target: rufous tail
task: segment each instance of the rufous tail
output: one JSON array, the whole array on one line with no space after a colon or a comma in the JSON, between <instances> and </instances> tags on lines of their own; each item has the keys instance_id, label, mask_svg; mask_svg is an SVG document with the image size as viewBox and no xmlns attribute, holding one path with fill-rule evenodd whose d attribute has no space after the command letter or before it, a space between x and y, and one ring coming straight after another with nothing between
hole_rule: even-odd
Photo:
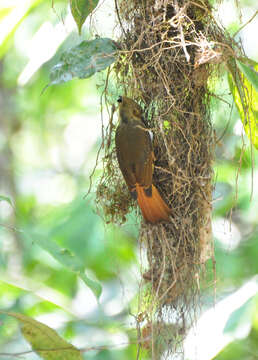
<instances>
[{"instance_id":1,"label":"rufous tail","mask_svg":"<svg viewBox=\"0 0 258 360\"><path fill-rule=\"evenodd\" d=\"M151 196L147 196L145 192L143 187L137 184L136 185L137 197L138 203L141 209L143 217L149 222L154 223L164 220L164 221L168 221L169 219L169 215L171 214L171 210L164 201L161 197L156 187L152 184L152 194Z\"/></svg>"}]
</instances>

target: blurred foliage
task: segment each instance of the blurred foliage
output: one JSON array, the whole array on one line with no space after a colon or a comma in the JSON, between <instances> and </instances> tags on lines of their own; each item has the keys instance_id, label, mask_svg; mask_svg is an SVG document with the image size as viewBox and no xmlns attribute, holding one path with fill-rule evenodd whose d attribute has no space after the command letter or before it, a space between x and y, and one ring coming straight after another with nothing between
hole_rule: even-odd
<instances>
[{"instance_id":1,"label":"blurred foliage","mask_svg":"<svg viewBox=\"0 0 258 360\"><path fill-rule=\"evenodd\" d=\"M99 38L89 41L83 41L77 46L65 52L61 55L60 62L51 69L49 85L58 84L69 81L76 77L82 79L90 77L97 72L103 70L112 64L115 60L116 45L111 39L105 38Z\"/></svg>"},{"instance_id":2,"label":"blurred foliage","mask_svg":"<svg viewBox=\"0 0 258 360\"><path fill-rule=\"evenodd\" d=\"M8 312L7 311L6 315L11 316L17 319L22 325L21 331L23 335L28 341L31 345L33 350L40 355L41 358L45 360L82 360L82 355L81 357L80 351L70 344L65 341L52 329L44 324L24 315L18 313Z\"/></svg>"},{"instance_id":3,"label":"blurred foliage","mask_svg":"<svg viewBox=\"0 0 258 360\"><path fill-rule=\"evenodd\" d=\"M79 34L81 34L81 29L88 15L94 10L97 5L99 1L100 0L70 0L71 11L75 21L78 27Z\"/></svg>"},{"instance_id":4,"label":"blurred foliage","mask_svg":"<svg viewBox=\"0 0 258 360\"><path fill-rule=\"evenodd\" d=\"M92 193L84 200L90 182L89 177L95 165L96 155L99 148L102 129L99 100L105 84L105 75L96 73L89 79L81 81L77 80L57 86L50 86L42 95L42 91L48 83L50 70L59 60L62 53L78 45L81 41L77 34L67 1L46 2L38 0L22 2L18 0L7 3L0 0L0 13L2 41L0 48L0 105L1 109L0 130L0 309L29 316L55 329L62 338L83 350L83 358L98 360L133 359L137 357L135 319L130 315L132 308L137 317L136 297L140 279L137 252L137 222L134 213L123 227L104 224L101 214L96 214L94 199L95 184L101 173L101 163L97 166L93 181ZM257 165L253 169L252 179L252 156L249 145L249 140L245 137L241 120L228 86L226 71L210 82L210 91L217 94L212 97L211 114L218 141L214 166L214 223L217 296L219 300L225 298L256 277L258 270L257 258L258 248L258 190L256 184L258 180ZM224 332L231 335L229 344L217 355L216 359L254 359L257 352L258 306L257 296L253 296L229 316ZM2 353L17 353L31 350L19 332L18 322L10 316L1 315L0 338L0 360L8 358ZM47 246L41 247L39 243L52 245L75 258L86 267L86 273L89 278L100 283L103 289L99 303L75 271L57 259ZM214 299L212 286L206 287L203 294L205 304L212 306ZM211 261L207 269L207 284L214 284L213 266ZM86 22L83 28L83 39L91 39L90 29ZM255 7L255 1L240 2L243 7ZM35 353L28 353L24 358L39 359ZM111 83L110 96L116 95L115 85ZM257 164L258 154L253 151L253 164ZM102 119L106 124L109 118L104 111ZM235 32L241 24L232 23ZM238 331L245 327L245 331L239 338ZM226 237L231 225L232 237ZM143 360L149 356L142 351Z\"/></svg>"},{"instance_id":5,"label":"blurred foliage","mask_svg":"<svg viewBox=\"0 0 258 360\"><path fill-rule=\"evenodd\" d=\"M218 360L245 359L249 360L253 360L257 359L258 330L258 296L256 296L245 303L245 304L232 314L224 331L227 332L234 332L241 324L249 327L248 336L244 337L244 339L237 339L233 342L226 346L214 359Z\"/></svg>"},{"instance_id":6,"label":"blurred foliage","mask_svg":"<svg viewBox=\"0 0 258 360\"><path fill-rule=\"evenodd\" d=\"M228 61L229 77L229 82L231 91L233 95L234 101L240 114L241 120L244 126L245 131L253 145L258 149L258 124L257 126L258 110L258 64L254 62L253 66L247 65L240 61L236 61L232 59Z\"/></svg>"}]
</instances>

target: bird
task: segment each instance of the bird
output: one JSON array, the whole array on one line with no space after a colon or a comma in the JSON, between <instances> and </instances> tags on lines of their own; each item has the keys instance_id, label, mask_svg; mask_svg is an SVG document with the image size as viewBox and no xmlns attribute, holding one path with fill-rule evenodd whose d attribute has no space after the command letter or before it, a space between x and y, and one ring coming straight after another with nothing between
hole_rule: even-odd
<instances>
[{"instance_id":1,"label":"bird","mask_svg":"<svg viewBox=\"0 0 258 360\"><path fill-rule=\"evenodd\" d=\"M154 184L152 183L153 177L154 159L154 155L152 143L152 134L150 130L145 127L143 113L141 106L132 99L125 96L119 96L118 100L119 118L119 124L116 130L115 139L116 152L119 166L125 181L132 196L137 201L143 216L146 221L153 224L163 221L169 221L171 210L162 198Z\"/></svg>"}]
</instances>

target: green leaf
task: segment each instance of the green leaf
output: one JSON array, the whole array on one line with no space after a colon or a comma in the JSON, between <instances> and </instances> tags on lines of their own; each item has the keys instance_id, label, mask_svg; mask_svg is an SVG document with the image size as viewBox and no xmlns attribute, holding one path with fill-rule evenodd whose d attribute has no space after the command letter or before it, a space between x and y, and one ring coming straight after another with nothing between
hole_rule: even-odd
<instances>
[{"instance_id":1,"label":"green leaf","mask_svg":"<svg viewBox=\"0 0 258 360\"><path fill-rule=\"evenodd\" d=\"M85 273L85 267L81 260L72 253L67 249L62 249L56 242L46 239L38 234L34 235L35 243L41 247L46 251L59 262L68 269L78 275L83 281L92 291L97 298L97 299L101 296L102 289L101 285L97 282L89 278Z\"/></svg>"},{"instance_id":2,"label":"green leaf","mask_svg":"<svg viewBox=\"0 0 258 360\"><path fill-rule=\"evenodd\" d=\"M24 337L30 344L32 348L42 359L47 360L82 360L83 358L79 350L59 336L56 331L44 324L29 317L22 314L17 313L13 312L8 312L0 311L3 314L16 318L22 325L21 331Z\"/></svg>"},{"instance_id":3,"label":"green leaf","mask_svg":"<svg viewBox=\"0 0 258 360\"><path fill-rule=\"evenodd\" d=\"M242 325L247 323L251 323L252 322L252 318L254 305L254 297L253 297L249 299L241 306L232 313L231 314L228 319L223 331L225 333L230 333L236 331L237 328Z\"/></svg>"},{"instance_id":4,"label":"green leaf","mask_svg":"<svg viewBox=\"0 0 258 360\"><path fill-rule=\"evenodd\" d=\"M59 63L52 68L50 74L50 81L49 85L57 84L69 81L75 78L85 79L91 76L97 72L103 70L112 64L115 60L115 52L117 48L114 42L108 38L98 38L91 41L83 41L78 45L62 54Z\"/></svg>"},{"instance_id":5,"label":"green leaf","mask_svg":"<svg viewBox=\"0 0 258 360\"><path fill-rule=\"evenodd\" d=\"M256 62L254 65L254 71L242 62L236 62L232 57L227 63L229 71L229 77L228 77L230 89L231 91L246 133L249 138L254 146L258 149L258 126L257 122L258 116L258 92L256 91L257 81L257 77L258 65ZM237 63L241 63L240 67L237 66Z\"/></svg>"},{"instance_id":6,"label":"green leaf","mask_svg":"<svg viewBox=\"0 0 258 360\"><path fill-rule=\"evenodd\" d=\"M79 34L81 34L81 29L87 17L96 7L99 1L100 0L70 0L70 5L72 14L78 28Z\"/></svg>"},{"instance_id":7,"label":"green leaf","mask_svg":"<svg viewBox=\"0 0 258 360\"><path fill-rule=\"evenodd\" d=\"M240 61L236 60L236 62L239 68L243 73L250 83L252 84L256 91L258 91L258 72L256 71L251 67L247 65ZM256 67L257 69L257 66Z\"/></svg>"},{"instance_id":8,"label":"green leaf","mask_svg":"<svg viewBox=\"0 0 258 360\"><path fill-rule=\"evenodd\" d=\"M10 198L5 196L0 195L0 202L3 201L8 202L12 207L12 203Z\"/></svg>"}]
</instances>

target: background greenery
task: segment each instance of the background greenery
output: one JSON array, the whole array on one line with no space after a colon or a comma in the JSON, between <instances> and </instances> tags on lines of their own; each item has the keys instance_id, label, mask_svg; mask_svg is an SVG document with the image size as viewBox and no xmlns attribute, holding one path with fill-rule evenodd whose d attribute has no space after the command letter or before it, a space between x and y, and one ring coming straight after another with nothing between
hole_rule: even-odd
<instances>
[{"instance_id":1,"label":"background greenery","mask_svg":"<svg viewBox=\"0 0 258 360\"><path fill-rule=\"evenodd\" d=\"M133 214L124 226L106 225L100 215L96 213L94 194L96 182L101 173L101 162L97 167L93 180L92 194L85 198L101 139L100 99L104 84L105 74L99 73L86 80L76 80L57 86L51 86L41 93L49 81L50 68L58 62L61 52L95 35L95 28L105 36L111 29L100 28L98 18L88 21L79 38L66 1L55 1L53 8L50 1L1 1L0 2L0 34L2 42L0 49L0 196L0 309L22 313L45 323L74 345L84 350L83 359L136 359L136 346L132 343L136 335L134 318L137 314L136 302L140 270L137 243L137 220ZM212 92L216 91L217 97L213 97L211 107L212 118L218 139L214 166L215 180L213 223L215 241L217 302L229 298L244 286L251 286L252 291L246 290L247 297L230 312L225 310L226 324L221 331L228 339L220 353L216 354L216 359L256 359L258 352L258 298L257 294L258 246L258 170L257 166L258 156L254 149L254 166L252 174L250 145L243 132L240 119L229 91L226 72L222 70L218 77L213 79L210 86ZM0 335L0 359L10 359L5 353L18 353L31 349L20 333L17 320L1 314ZM102 285L102 293L98 303L92 292L69 264L58 257L56 249L50 248L53 241L64 255L72 256L86 266L86 276ZM237 15L225 24L232 35L240 27L238 12L242 9L244 18L250 18L255 8L255 0L239 1L239 8L234 8ZM211 260L208 265L207 285L204 290L203 301L206 308L211 307L214 301L213 266ZM257 49L251 50L250 43L255 47L256 38L247 39L244 30L240 34L254 60L258 57ZM112 4L108 2L105 12L105 20L113 14ZM23 356L28 359L39 359L38 355L31 353ZM104 112L103 118L104 124L108 118ZM114 87L113 92L114 100L117 95ZM213 325L207 324L208 330Z\"/></svg>"}]
</instances>

